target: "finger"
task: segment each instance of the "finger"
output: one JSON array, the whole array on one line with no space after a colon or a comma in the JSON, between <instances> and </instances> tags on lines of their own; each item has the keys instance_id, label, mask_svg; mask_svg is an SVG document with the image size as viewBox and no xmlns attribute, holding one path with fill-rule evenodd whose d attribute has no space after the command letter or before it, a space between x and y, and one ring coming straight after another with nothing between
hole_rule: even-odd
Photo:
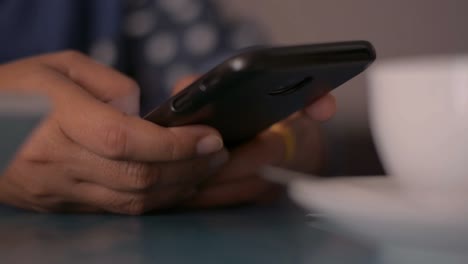
<instances>
[{"instance_id":1,"label":"finger","mask_svg":"<svg viewBox=\"0 0 468 264\"><path fill-rule=\"evenodd\" d=\"M304 113L300 112L281 123L281 124L289 129L294 139L291 156L288 160L288 153L289 144L282 134L272 130L268 130L252 141L236 149L231 153L231 157L229 163L225 165L219 175L209 181L216 183L227 182L244 178L258 172L260 168L266 165L272 165L295 168L295 169L308 172L312 171L316 172L323 163L323 151L324 147L321 137L321 131L317 123L304 116Z\"/></svg>"},{"instance_id":2,"label":"finger","mask_svg":"<svg viewBox=\"0 0 468 264\"><path fill-rule=\"evenodd\" d=\"M66 177L54 177L59 175L63 175L68 170L61 168L64 166L56 166L52 168L58 175L50 175L51 168L45 169L43 165L30 165L26 166L16 163L13 167L8 168L7 173L3 175L4 177L0 178L0 200L16 207L33 210L37 212L59 212L68 213L75 212L90 213L99 212L98 208L87 206L77 204L69 201L68 197L71 187L72 182ZM21 195L13 191L15 189L21 190ZM23 178L19 182L17 178Z\"/></svg>"},{"instance_id":3,"label":"finger","mask_svg":"<svg viewBox=\"0 0 468 264\"><path fill-rule=\"evenodd\" d=\"M336 112L337 105L336 104L336 100L334 96L330 94L326 95L305 108L303 112L308 116L314 120L321 121L325 121L331 118Z\"/></svg>"},{"instance_id":4,"label":"finger","mask_svg":"<svg viewBox=\"0 0 468 264\"><path fill-rule=\"evenodd\" d=\"M194 82L198 79L198 76L194 75L192 75L184 78L177 82L172 91L173 96L175 94L176 94L184 89Z\"/></svg>"},{"instance_id":5,"label":"finger","mask_svg":"<svg viewBox=\"0 0 468 264\"><path fill-rule=\"evenodd\" d=\"M90 182L113 190L127 192L150 192L157 189L180 186L195 186L217 171L228 159L227 151L223 151L218 153L210 155L204 158L200 158L178 162L164 163L149 163L126 161L118 161L108 160L89 153L75 160L74 164L79 164L73 174L76 180Z\"/></svg>"},{"instance_id":6,"label":"finger","mask_svg":"<svg viewBox=\"0 0 468 264\"><path fill-rule=\"evenodd\" d=\"M105 211L95 206L91 206L77 203L63 203L59 206L58 206L50 208L38 207L41 209L36 209L36 211L38 211L46 213L53 213L51 212L59 213L72 214L76 213L85 214L92 214L101 213L105 212Z\"/></svg>"},{"instance_id":7,"label":"finger","mask_svg":"<svg viewBox=\"0 0 468 264\"><path fill-rule=\"evenodd\" d=\"M278 135L267 131L263 133L252 141L236 149L230 154L230 158L228 163L224 165L218 175L209 181L211 184L216 184L238 180L242 180L243 178L250 177L257 172L261 168L266 165L278 164L282 162L284 158L285 148L283 141Z\"/></svg>"},{"instance_id":8,"label":"finger","mask_svg":"<svg viewBox=\"0 0 468 264\"><path fill-rule=\"evenodd\" d=\"M72 51L66 51L46 56L38 57L49 66L59 71L100 100L106 103L109 103L127 114L138 114L139 110L139 103L140 97L139 88L135 81L117 71L103 65L78 52Z\"/></svg>"},{"instance_id":9,"label":"finger","mask_svg":"<svg viewBox=\"0 0 468 264\"><path fill-rule=\"evenodd\" d=\"M280 189L277 185L267 182L264 180L257 177L251 177L242 180L225 184L219 184L208 187L200 191L189 201L184 204L185 206L198 208L209 207L216 207L234 205L259 201L262 201L272 197L272 195L277 194Z\"/></svg>"},{"instance_id":10,"label":"finger","mask_svg":"<svg viewBox=\"0 0 468 264\"><path fill-rule=\"evenodd\" d=\"M78 202L91 207L96 207L107 212L130 215L139 215L152 210L166 208L183 200L193 195L196 190L189 188L186 189L182 188L163 189L149 193L134 193L120 192L103 187L95 184L83 182L77 185L73 190L74 199Z\"/></svg>"},{"instance_id":11,"label":"finger","mask_svg":"<svg viewBox=\"0 0 468 264\"><path fill-rule=\"evenodd\" d=\"M56 96L56 108L61 110L55 113L55 117L58 121L58 125L62 132L73 141L99 155L113 159L125 159L145 161L168 161L186 159L216 152L223 148L222 139L218 132L211 128L199 126L193 126L170 128L164 128L134 116L128 116L97 100L84 91L77 85L64 77L56 76L48 79L48 86L63 90Z\"/></svg>"}]
</instances>

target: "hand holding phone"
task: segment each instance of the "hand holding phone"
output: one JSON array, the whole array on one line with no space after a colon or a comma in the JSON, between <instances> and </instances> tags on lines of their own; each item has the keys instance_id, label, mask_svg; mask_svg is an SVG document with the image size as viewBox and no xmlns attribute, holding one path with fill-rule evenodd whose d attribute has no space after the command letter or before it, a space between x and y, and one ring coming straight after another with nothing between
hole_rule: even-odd
<instances>
[{"instance_id":1,"label":"hand holding phone","mask_svg":"<svg viewBox=\"0 0 468 264\"><path fill-rule=\"evenodd\" d=\"M161 125L174 126L189 124L207 124L219 129L227 145L231 147L229 162L223 165L216 175L199 187L197 194L184 205L191 207L211 207L268 201L278 193L278 186L262 179L258 174L259 169L266 165L274 165L300 171L316 173L323 163L323 146L318 122L333 115L335 104L333 95L322 96L360 72L372 62L375 55L369 43L361 42L314 45L310 46L263 49L246 52L232 58L200 78L145 117ZM269 129L262 133L268 126L279 121L280 126L287 127L295 139L294 151L288 155L285 142L280 135ZM298 110L304 110L291 117L286 118Z\"/></svg>"}]
</instances>

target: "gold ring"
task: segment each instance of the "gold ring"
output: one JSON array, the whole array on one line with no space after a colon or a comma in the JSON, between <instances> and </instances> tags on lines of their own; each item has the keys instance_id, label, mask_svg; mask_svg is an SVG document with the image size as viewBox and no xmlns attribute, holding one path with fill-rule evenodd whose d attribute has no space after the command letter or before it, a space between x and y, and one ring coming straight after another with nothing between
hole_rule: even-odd
<instances>
[{"instance_id":1,"label":"gold ring","mask_svg":"<svg viewBox=\"0 0 468 264\"><path fill-rule=\"evenodd\" d=\"M279 135L283 138L284 143L285 147L285 158L284 158L286 162L292 161L294 159L296 148L296 139L293 130L287 126L281 123L278 123L270 127L270 131Z\"/></svg>"}]
</instances>

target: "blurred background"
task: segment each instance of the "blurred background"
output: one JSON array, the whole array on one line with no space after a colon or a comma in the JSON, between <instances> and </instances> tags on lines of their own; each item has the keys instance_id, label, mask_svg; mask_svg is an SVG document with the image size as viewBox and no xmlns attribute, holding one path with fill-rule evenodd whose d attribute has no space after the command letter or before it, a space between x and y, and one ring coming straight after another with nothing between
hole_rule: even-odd
<instances>
[{"instance_id":1,"label":"blurred background","mask_svg":"<svg viewBox=\"0 0 468 264\"><path fill-rule=\"evenodd\" d=\"M434 54L445 54L468 51L468 17L465 12L468 8L468 1L460 0L394 0L390 1L358 0L349 1L337 0L218 0L227 17L254 21L264 30L273 44L292 44L362 39L371 41L375 46L380 60L403 56L412 56ZM332 148L329 168L326 173L332 175L367 175L378 174L382 172L370 134L367 111L367 91L365 75L361 75L334 92L338 100L339 111L336 117L325 125L328 137L329 146Z\"/></svg>"}]
</instances>

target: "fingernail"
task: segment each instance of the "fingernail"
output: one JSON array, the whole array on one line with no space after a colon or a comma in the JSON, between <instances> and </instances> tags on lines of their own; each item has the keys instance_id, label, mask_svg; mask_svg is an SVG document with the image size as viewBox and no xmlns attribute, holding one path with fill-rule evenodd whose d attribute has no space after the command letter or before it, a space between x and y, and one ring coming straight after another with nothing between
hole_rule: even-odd
<instances>
[{"instance_id":1,"label":"fingernail","mask_svg":"<svg viewBox=\"0 0 468 264\"><path fill-rule=\"evenodd\" d=\"M217 136L211 135L200 140L197 145L197 153L201 155L204 155L214 153L220 151L223 147L223 142L221 138Z\"/></svg>"}]
</instances>

